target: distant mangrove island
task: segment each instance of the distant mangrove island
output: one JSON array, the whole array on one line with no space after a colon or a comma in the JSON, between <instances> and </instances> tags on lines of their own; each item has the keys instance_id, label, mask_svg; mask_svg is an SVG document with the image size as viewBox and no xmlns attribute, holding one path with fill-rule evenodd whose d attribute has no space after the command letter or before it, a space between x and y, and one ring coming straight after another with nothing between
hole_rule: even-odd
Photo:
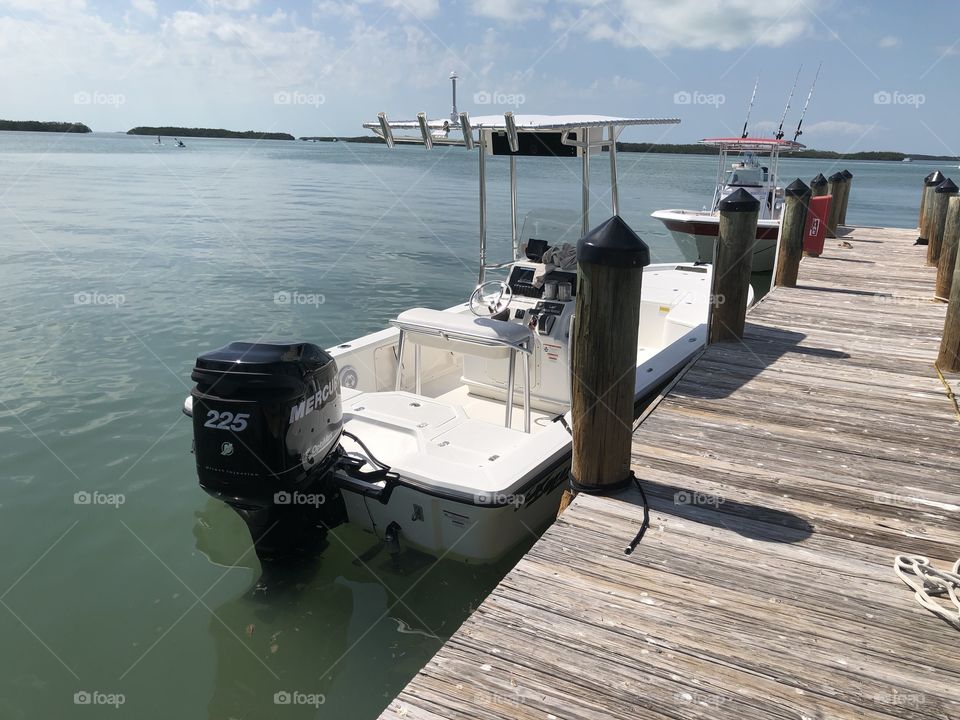
<instances>
[{"instance_id":1,"label":"distant mangrove island","mask_svg":"<svg viewBox=\"0 0 960 720\"><path fill-rule=\"evenodd\" d=\"M28 121L0 120L0 131L41 132L74 133L89 133L93 131L89 127L82 123Z\"/></svg>"},{"instance_id":2,"label":"distant mangrove island","mask_svg":"<svg viewBox=\"0 0 960 720\"><path fill-rule=\"evenodd\" d=\"M902 161L907 158L915 160L954 160L954 156L938 156L918 154L909 154L892 151L869 151L846 153L809 149L784 154L783 157L840 160L893 161ZM698 143L684 144L662 144L617 142L618 151L631 152L708 155L719 155L719 148L707 146Z\"/></svg>"},{"instance_id":3,"label":"distant mangrove island","mask_svg":"<svg viewBox=\"0 0 960 720\"><path fill-rule=\"evenodd\" d=\"M283 140L292 141L298 139L288 133L252 131L233 131L220 128L194 128L170 126L138 126L127 131L128 135L271 140ZM897 162L909 159L921 161L956 161L958 157L941 155L911 154L894 151L868 151L844 153L812 149L788 153L786 157L834 160L869 161L892 161ZM695 143L671 144L617 142L617 149L621 152L668 154L718 155L718 148ZM79 133L92 133L91 129L83 123L0 120L0 131ZM358 136L300 136L299 141L367 143L384 144L384 139L373 134Z\"/></svg>"},{"instance_id":4,"label":"distant mangrove island","mask_svg":"<svg viewBox=\"0 0 960 720\"><path fill-rule=\"evenodd\" d=\"M335 142L340 141L360 143L384 143L383 139L375 135L367 136L340 137L330 136L305 136L298 138L302 141L327 142Z\"/></svg>"},{"instance_id":5,"label":"distant mangrove island","mask_svg":"<svg viewBox=\"0 0 960 720\"><path fill-rule=\"evenodd\" d=\"M282 133L251 131L234 131L217 128L193 128L166 126L153 127L149 126L139 126L126 131L132 135L159 136L186 137L273 140L296 140L292 134Z\"/></svg>"},{"instance_id":6,"label":"distant mangrove island","mask_svg":"<svg viewBox=\"0 0 960 720\"><path fill-rule=\"evenodd\" d=\"M784 157L823 159L833 160L902 161L907 158L923 161L952 161L958 159L953 156L910 154L893 151L870 151L847 153L809 149L788 153ZM711 155L716 156L719 152L718 148L695 143L683 144L666 144L617 142L617 152L629 152L671 154ZM383 139L375 135L363 136L305 136L298 138L302 141L329 142L384 143Z\"/></svg>"}]
</instances>

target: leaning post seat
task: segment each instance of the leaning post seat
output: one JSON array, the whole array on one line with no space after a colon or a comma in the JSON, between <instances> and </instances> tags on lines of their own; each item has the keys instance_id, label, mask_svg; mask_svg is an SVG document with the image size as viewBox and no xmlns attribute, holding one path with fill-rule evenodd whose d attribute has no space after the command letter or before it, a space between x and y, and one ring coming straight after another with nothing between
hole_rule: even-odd
<instances>
[{"instance_id":1,"label":"leaning post seat","mask_svg":"<svg viewBox=\"0 0 960 720\"><path fill-rule=\"evenodd\" d=\"M506 321L423 308L414 308L401 313L391 324L399 329L398 353L397 390L401 387L404 344L408 341L414 344L414 355L416 392L420 395L420 347L425 345L429 347L492 359L508 359L508 375L505 418L505 427L511 428L515 379L515 361L517 352L522 353L524 380L524 432L530 432L531 411L530 402L530 376L529 359L534 346L532 331L526 326Z\"/></svg>"}]
</instances>

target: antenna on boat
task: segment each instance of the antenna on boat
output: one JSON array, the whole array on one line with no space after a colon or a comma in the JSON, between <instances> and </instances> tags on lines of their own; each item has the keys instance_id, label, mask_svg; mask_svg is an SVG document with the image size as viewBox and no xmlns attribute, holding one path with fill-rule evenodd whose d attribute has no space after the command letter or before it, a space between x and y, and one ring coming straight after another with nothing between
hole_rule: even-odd
<instances>
[{"instance_id":1,"label":"antenna on boat","mask_svg":"<svg viewBox=\"0 0 960 720\"><path fill-rule=\"evenodd\" d=\"M798 138L802 133L801 126L816 84L822 64L821 62L817 70L814 80L807 97L794 136L794 142L796 142Z\"/></svg>"},{"instance_id":2,"label":"antenna on boat","mask_svg":"<svg viewBox=\"0 0 960 720\"><path fill-rule=\"evenodd\" d=\"M742 132L741 139L744 139L748 137L748 125L757 90L759 82L759 76L758 74L755 84L748 108L748 110Z\"/></svg>"},{"instance_id":3,"label":"antenna on boat","mask_svg":"<svg viewBox=\"0 0 960 720\"><path fill-rule=\"evenodd\" d=\"M790 108L790 104L796 88L800 73L802 70L802 64L801 64L796 76L795 81L788 96L787 102L781 117L778 130L775 136L776 140L780 140L784 137L783 126L787 112Z\"/></svg>"},{"instance_id":4,"label":"antenna on boat","mask_svg":"<svg viewBox=\"0 0 960 720\"><path fill-rule=\"evenodd\" d=\"M449 78L452 84L452 110L450 116L451 123L458 124L460 121L459 114L457 109L456 86L458 76L455 71L451 71Z\"/></svg>"}]
</instances>

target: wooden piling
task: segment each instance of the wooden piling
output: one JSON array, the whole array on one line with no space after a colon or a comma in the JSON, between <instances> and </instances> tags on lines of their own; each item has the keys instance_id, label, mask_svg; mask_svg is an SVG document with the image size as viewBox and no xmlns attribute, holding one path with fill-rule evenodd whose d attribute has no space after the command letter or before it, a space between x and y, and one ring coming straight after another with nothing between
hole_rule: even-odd
<instances>
[{"instance_id":1,"label":"wooden piling","mask_svg":"<svg viewBox=\"0 0 960 720\"><path fill-rule=\"evenodd\" d=\"M938 265L946 218L948 201L951 196L956 196L958 192L958 187L949 177L936 187L931 198L931 211L929 215L927 263L934 266Z\"/></svg>"},{"instance_id":2,"label":"wooden piling","mask_svg":"<svg viewBox=\"0 0 960 720\"><path fill-rule=\"evenodd\" d=\"M926 177L925 182L924 196L922 202L923 211L921 216L917 244L923 245L927 245L929 236L928 229L932 212L932 197L937 186L945 180L945 176L938 170Z\"/></svg>"},{"instance_id":3,"label":"wooden piling","mask_svg":"<svg viewBox=\"0 0 960 720\"><path fill-rule=\"evenodd\" d=\"M960 372L960 251L956 255L952 271L952 278L948 304L942 337L937 362L938 367L944 372Z\"/></svg>"},{"instance_id":4,"label":"wooden piling","mask_svg":"<svg viewBox=\"0 0 960 720\"><path fill-rule=\"evenodd\" d=\"M753 247L755 243L759 210L759 200L740 188L719 203L719 226L711 301L709 343L739 341L743 336L752 262Z\"/></svg>"},{"instance_id":5,"label":"wooden piling","mask_svg":"<svg viewBox=\"0 0 960 720\"><path fill-rule=\"evenodd\" d=\"M810 188L798 178L784 190L785 202L781 218L781 225L778 254L774 280L776 286L796 287L800 261L803 254L803 242L808 200L811 196Z\"/></svg>"},{"instance_id":6,"label":"wooden piling","mask_svg":"<svg viewBox=\"0 0 960 720\"><path fill-rule=\"evenodd\" d=\"M831 195L832 199L827 221L827 237L836 238L836 231L838 224L840 203L842 199L843 185L845 179L841 173L837 172L830 176L828 184L827 194Z\"/></svg>"},{"instance_id":7,"label":"wooden piling","mask_svg":"<svg viewBox=\"0 0 960 720\"><path fill-rule=\"evenodd\" d=\"M946 301L951 292L953 277L953 270L956 263L958 248L960 241L960 196L956 195L949 197L938 265L935 294L937 298Z\"/></svg>"},{"instance_id":8,"label":"wooden piling","mask_svg":"<svg viewBox=\"0 0 960 720\"><path fill-rule=\"evenodd\" d=\"M921 183L921 191L918 221L917 227L919 232L922 225L924 215L926 196L927 182L931 180L936 170L924 177Z\"/></svg>"},{"instance_id":9,"label":"wooden piling","mask_svg":"<svg viewBox=\"0 0 960 720\"><path fill-rule=\"evenodd\" d=\"M617 214L581 238L578 244L578 271L573 362L572 424L573 434L572 486L575 491L600 492L617 490L630 482L631 445L638 331L643 268L650 263L649 248Z\"/></svg>"},{"instance_id":10,"label":"wooden piling","mask_svg":"<svg viewBox=\"0 0 960 720\"><path fill-rule=\"evenodd\" d=\"M827 194L828 188L828 182L825 176L821 172L817 176L812 179L810 184L811 196L822 196Z\"/></svg>"},{"instance_id":11,"label":"wooden piling","mask_svg":"<svg viewBox=\"0 0 960 720\"><path fill-rule=\"evenodd\" d=\"M853 175L848 169L841 170L841 173L845 179L843 190L843 196L839 211L839 217L838 224L846 227L846 216L852 183Z\"/></svg>"}]
</instances>

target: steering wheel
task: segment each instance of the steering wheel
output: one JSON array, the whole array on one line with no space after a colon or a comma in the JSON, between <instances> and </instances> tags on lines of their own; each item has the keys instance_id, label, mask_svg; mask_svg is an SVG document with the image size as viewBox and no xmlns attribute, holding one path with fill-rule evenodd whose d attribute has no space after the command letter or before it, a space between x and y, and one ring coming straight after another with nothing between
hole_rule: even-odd
<instances>
[{"instance_id":1,"label":"steering wheel","mask_svg":"<svg viewBox=\"0 0 960 720\"><path fill-rule=\"evenodd\" d=\"M469 306L472 313L477 316L486 317L497 314L509 307L513 296L512 290L506 282L500 281L488 281L476 287L469 300ZM485 297L485 289L489 286L497 286L497 291Z\"/></svg>"}]
</instances>

